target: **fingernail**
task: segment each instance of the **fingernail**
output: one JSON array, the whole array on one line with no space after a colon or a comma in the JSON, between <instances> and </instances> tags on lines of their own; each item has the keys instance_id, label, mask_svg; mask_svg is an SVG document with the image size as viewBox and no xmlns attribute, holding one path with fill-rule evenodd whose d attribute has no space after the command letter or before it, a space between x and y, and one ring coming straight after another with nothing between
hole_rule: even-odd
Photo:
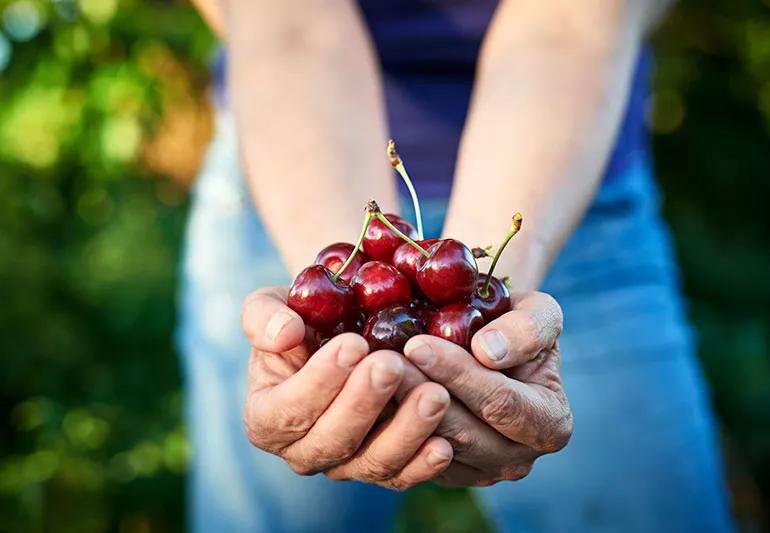
<instances>
[{"instance_id":1,"label":"fingernail","mask_svg":"<svg viewBox=\"0 0 770 533\"><path fill-rule=\"evenodd\" d=\"M402 364L394 365L378 361L373 364L371 370L371 379L374 387L381 391L387 390L397 383L402 374L403 368Z\"/></svg>"},{"instance_id":2,"label":"fingernail","mask_svg":"<svg viewBox=\"0 0 770 533\"><path fill-rule=\"evenodd\" d=\"M422 367L430 366L435 359L435 355L431 346L427 343L419 342L412 347L406 355L413 362L419 366Z\"/></svg>"},{"instance_id":3,"label":"fingernail","mask_svg":"<svg viewBox=\"0 0 770 533\"><path fill-rule=\"evenodd\" d=\"M281 311L274 314L267 323L265 331L268 338L271 342L274 342L284 328L295 316L291 314L283 311Z\"/></svg>"},{"instance_id":4,"label":"fingernail","mask_svg":"<svg viewBox=\"0 0 770 533\"><path fill-rule=\"evenodd\" d=\"M444 451L436 450L431 450L427 457L427 461L430 465L435 467L445 463L451 459L451 456L446 454Z\"/></svg>"},{"instance_id":5,"label":"fingernail","mask_svg":"<svg viewBox=\"0 0 770 533\"><path fill-rule=\"evenodd\" d=\"M507 341L503 334L496 330L490 330L481 335L479 341L481 348L488 358L494 361L498 361L504 358L508 352L508 348Z\"/></svg>"},{"instance_id":6,"label":"fingernail","mask_svg":"<svg viewBox=\"0 0 770 533\"><path fill-rule=\"evenodd\" d=\"M425 394L419 399L417 407L418 412L423 418L430 419L440 412L447 406L449 399L446 395Z\"/></svg>"}]
</instances>

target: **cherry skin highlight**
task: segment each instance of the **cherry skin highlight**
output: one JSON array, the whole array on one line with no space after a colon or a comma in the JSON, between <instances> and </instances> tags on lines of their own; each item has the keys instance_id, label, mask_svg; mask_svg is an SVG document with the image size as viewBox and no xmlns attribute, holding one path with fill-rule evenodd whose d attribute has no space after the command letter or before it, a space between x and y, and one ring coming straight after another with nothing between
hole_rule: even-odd
<instances>
[{"instance_id":1,"label":"cherry skin highlight","mask_svg":"<svg viewBox=\"0 0 770 533\"><path fill-rule=\"evenodd\" d=\"M368 342L370 351L385 349L401 352L408 339L424 332L424 326L414 310L402 305L396 305L382 309L368 318L364 325L363 336Z\"/></svg>"},{"instance_id":2,"label":"cherry skin highlight","mask_svg":"<svg viewBox=\"0 0 770 533\"><path fill-rule=\"evenodd\" d=\"M323 330L331 328L341 321L353 307L354 301L354 294L352 288L341 280L332 280L333 272L321 265L311 265L303 270L295 279L290 288L287 301L288 306L301 316L306 325Z\"/></svg>"},{"instance_id":3,"label":"cherry skin highlight","mask_svg":"<svg viewBox=\"0 0 770 533\"><path fill-rule=\"evenodd\" d=\"M428 334L448 340L470 351L470 343L473 336L485 323L480 311L467 304L459 303L447 305L441 308L435 313L431 322L428 328Z\"/></svg>"},{"instance_id":4,"label":"cherry skin highlight","mask_svg":"<svg viewBox=\"0 0 770 533\"><path fill-rule=\"evenodd\" d=\"M379 220L375 218L371 222L366 232L363 242L363 248L366 254L370 259L389 263L391 262L395 251L404 241L397 235ZM417 231L410 223L398 215L392 214L384 214L385 218L394 226L410 238L417 239Z\"/></svg>"},{"instance_id":5,"label":"cherry skin highlight","mask_svg":"<svg viewBox=\"0 0 770 533\"><path fill-rule=\"evenodd\" d=\"M397 304L408 305L413 297L408 279L391 265L380 261L370 261L360 267L353 278L351 284L358 305L366 314L372 314L386 307Z\"/></svg>"},{"instance_id":6,"label":"cherry skin highlight","mask_svg":"<svg viewBox=\"0 0 770 533\"><path fill-rule=\"evenodd\" d=\"M335 275L348 258L354 249L354 245L349 243L339 242L327 246L320 251L314 260L314 264L323 265ZM343 273L338 277L349 284L358 268L369 260L363 252L359 251Z\"/></svg>"},{"instance_id":7,"label":"cherry skin highlight","mask_svg":"<svg viewBox=\"0 0 770 533\"><path fill-rule=\"evenodd\" d=\"M477 282L477 287L471 298L470 305L480 311L486 323L490 322L501 316L512 308L509 290L502 281L492 275L486 297L482 297L480 294L488 275L481 273Z\"/></svg>"},{"instance_id":8,"label":"cherry skin highlight","mask_svg":"<svg viewBox=\"0 0 770 533\"><path fill-rule=\"evenodd\" d=\"M416 276L418 263L424 256L421 252L406 242L403 242L395 251L392 258L392 263L414 286L418 286ZM416 241L422 248L427 249L438 241L438 239L427 239L420 241Z\"/></svg>"},{"instance_id":9,"label":"cherry skin highlight","mask_svg":"<svg viewBox=\"0 0 770 533\"><path fill-rule=\"evenodd\" d=\"M429 257L422 256L418 263L416 277L419 288L432 302L439 304L445 304L468 301L476 288L478 277L478 268L474 257L469 248L459 241L452 239L443 239L434 244L428 249Z\"/></svg>"}]
</instances>

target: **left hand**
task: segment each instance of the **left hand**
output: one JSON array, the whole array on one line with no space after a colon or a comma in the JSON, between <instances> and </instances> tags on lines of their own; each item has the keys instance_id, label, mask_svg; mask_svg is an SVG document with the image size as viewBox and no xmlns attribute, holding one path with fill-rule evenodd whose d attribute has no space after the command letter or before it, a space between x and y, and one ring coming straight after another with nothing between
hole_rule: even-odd
<instances>
[{"instance_id":1,"label":"left hand","mask_svg":"<svg viewBox=\"0 0 770 533\"><path fill-rule=\"evenodd\" d=\"M407 365L405 376L396 394L398 402L414 387L426 381L442 384L452 396L450 406L435 434L448 440L454 448L454 458L450 465L435 481L446 486L487 486L503 480L517 480L527 476L536 457L561 450L568 442L572 433L573 423L572 414L560 379L560 355L558 338L562 330L562 315L560 307L552 297L541 292L513 296L513 310L488 324L475 335L472 341L472 354L452 343L430 335L421 335L410 339L404 349L405 355L418 369Z\"/></svg>"}]
</instances>

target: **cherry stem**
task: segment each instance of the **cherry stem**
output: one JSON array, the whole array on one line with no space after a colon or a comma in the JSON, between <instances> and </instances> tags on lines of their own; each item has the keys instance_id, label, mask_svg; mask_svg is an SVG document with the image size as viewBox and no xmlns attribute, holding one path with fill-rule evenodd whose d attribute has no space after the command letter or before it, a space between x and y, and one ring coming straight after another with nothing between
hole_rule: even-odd
<instances>
[{"instance_id":1,"label":"cherry stem","mask_svg":"<svg viewBox=\"0 0 770 533\"><path fill-rule=\"evenodd\" d=\"M402 160L396 150L395 142L391 139L388 143L387 150L387 155L391 165L399 174L407 187L411 196L414 208L417 228L418 240L424 240L423 229L423 225L421 211L418 196L411 180L409 177Z\"/></svg>"},{"instance_id":2,"label":"cherry stem","mask_svg":"<svg viewBox=\"0 0 770 533\"><path fill-rule=\"evenodd\" d=\"M376 202L370 201L367 205L363 227L354 248L346 260L332 277L332 281L336 282L352 262L357 254L361 247L368 228L374 216L375 212L372 207L372 205L376 206Z\"/></svg>"},{"instance_id":3,"label":"cherry stem","mask_svg":"<svg viewBox=\"0 0 770 533\"><path fill-rule=\"evenodd\" d=\"M380 211L375 211L374 216L381 222L403 240L419 251L423 255L427 258L430 258L430 254L423 248L417 243L402 232L391 223Z\"/></svg>"},{"instance_id":4,"label":"cherry stem","mask_svg":"<svg viewBox=\"0 0 770 533\"><path fill-rule=\"evenodd\" d=\"M512 238L520 231L522 223L522 216L520 213L516 213L512 218L511 228L510 228L495 255L491 264L484 284L477 294L483 298L487 298L489 294L489 287L494 270L502 252Z\"/></svg>"}]
</instances>

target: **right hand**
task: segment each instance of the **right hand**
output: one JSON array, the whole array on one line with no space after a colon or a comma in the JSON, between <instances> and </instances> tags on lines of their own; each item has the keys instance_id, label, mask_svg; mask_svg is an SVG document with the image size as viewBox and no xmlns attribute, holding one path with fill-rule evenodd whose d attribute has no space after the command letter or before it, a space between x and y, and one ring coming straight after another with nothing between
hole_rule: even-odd
<instances>
[{"instance_id":1,"label":"right hand","mask_svg":"<svg viewBox=\"0 0 770 533\"><path fill-rule=\"evenodd\" d=\"M449 466L453 456L452 447L445 438L432 436L448 407L450 398L446 388L431 382L423 383L411 389L394 414L372 428L403 380L406 362L401 354L386 350L369 353L366 341L359 335L348 333L336 336L311 356L306 339L308 333L301 318L286 305L287 288L257 290L247 298L242 313L243 329L252 346L249 366L248 391L244 412L244 423L249 440L258 448L279 456L298 474L307 475L323 472L332 479L362 481L393 489L402 490L436 477Z\"/></svg>"}]
</instances>

